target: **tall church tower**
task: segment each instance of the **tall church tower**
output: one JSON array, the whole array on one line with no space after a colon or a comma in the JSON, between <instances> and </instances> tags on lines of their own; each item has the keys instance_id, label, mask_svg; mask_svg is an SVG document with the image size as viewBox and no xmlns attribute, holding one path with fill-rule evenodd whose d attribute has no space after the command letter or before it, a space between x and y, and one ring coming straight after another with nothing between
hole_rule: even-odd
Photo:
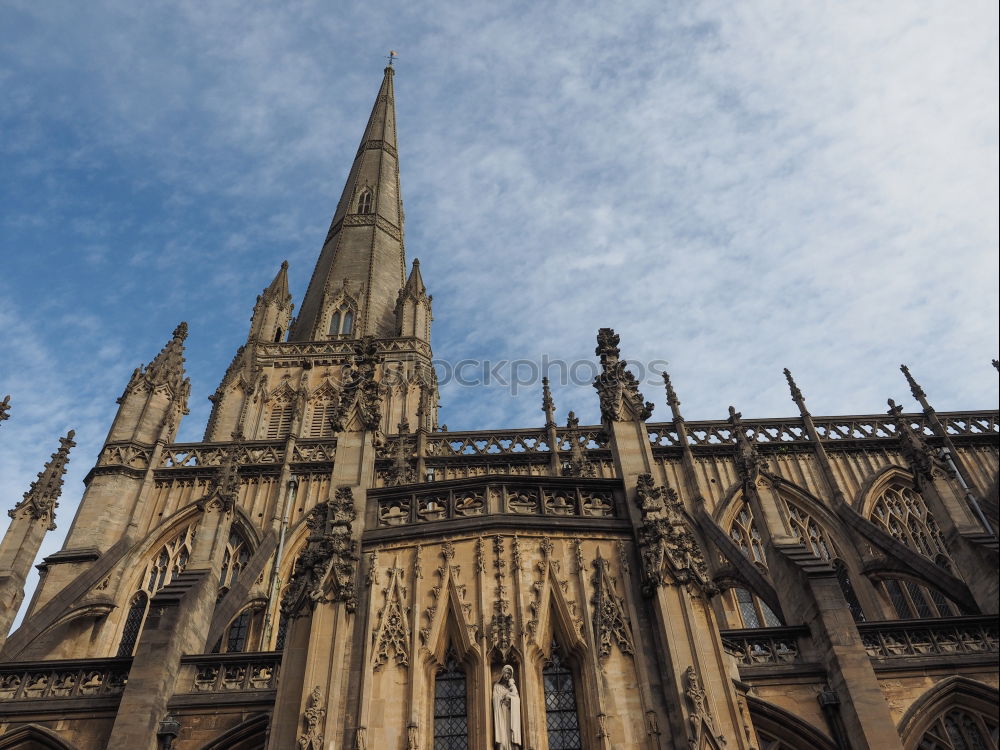
<instances>
[{"instance_id":1,"label":"tall church tower","mask_svg":"<svg viewBox=\"0 0 1000 750\"><path fill-rule=\"evenodd\" d=\"M597 331L595 393L601 424L581 425L571 411L561 427L547 378L540 384L543 421L520 428L449 432L437 426L438 389L430 344L432 304L418 261L405 258L392 68L388 66L297 318L284 262L255 301L246 337L215 390L203 441L175 442L191 388L184 369L185 323L154 358L130 377L62 550L41 561L41 580L20 627L0 642L0 749L115 750L613 750L912 750L919 748L996 748L998 412L937 413L906 367L903 372L923 412L906 413L891 400L888 415L814 417L786 369L797 417L747 420L732 406L728 418L687 422L670 378L664 374L669 419L658 423L610 328ZM72 432L12 514L13 523L0 544L0 626L7 630L45 531L52 527Z\"/></svg>"}]
</instances>

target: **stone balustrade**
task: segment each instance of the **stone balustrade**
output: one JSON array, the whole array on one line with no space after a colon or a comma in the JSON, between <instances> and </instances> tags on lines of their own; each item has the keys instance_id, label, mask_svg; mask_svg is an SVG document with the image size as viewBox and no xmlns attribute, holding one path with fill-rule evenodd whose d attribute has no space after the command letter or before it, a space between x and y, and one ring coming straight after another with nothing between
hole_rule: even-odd
<instances>
[{"instance_id":1,"label":"stone balustrade","mask_svg":"<svg viewBox=\"0 0 1000 750\"><path fill-rule=\"evenodd\" d=\"M998 654L998 620L995 615L918 620L904 620L862 623L857 626L867 652L874 659L893 659L924 656L949 656L965 654Z\"/></svg>"},{"instance_id":2,"label":"stone balustrade","mask_svg":"<svg viewBox=\"0 0 1000 750\"><path fill-rule=\"evenodd\" d=\"M626 516L621 498L617 497L617 482L604 480L545 480L512 478L496 479L485 478L478 480L437 483L425 489L414 484L408 487L377 489L368 494L376 503L375 528L385 528L491 515L534 516L565 518L611 519Z\"/></svg>"},{"instance_id":3,"label":"stone balustrade","mask_svg":"<svg viewBox=\"0 0 1000 750\"><path fill-rule=\"evenodd\" d=\"M69 698L98 698L119 696L123 691L127 681L131 658L89 659L12 663L0 666L0 701L43 700Z\"/></svg>"},{"instance_id":4,"label":"stone balustrade","mask_svg":"<svg viewBox=\"0 0 1000 750\"><path fill-rule=\"evenodd\" d=\"M735 657L740 666L749 667L793 664L801 661L802 650L800 640L809 636L809 628L802 626L727 630L721 632L723 645L727 652Z\"/></svg>"},{"instance_id":5,"label":"stone balustrade","mask_svg":"<svg viewBox=\"0 0 1000 750\"><path fill-rule=\"evenodd\" d=\"M237 692L275 690L282 652L268 652L217 654L187 656L182 659L182 672L178 692L201 693Z\"/></svg>"}]
</instances>

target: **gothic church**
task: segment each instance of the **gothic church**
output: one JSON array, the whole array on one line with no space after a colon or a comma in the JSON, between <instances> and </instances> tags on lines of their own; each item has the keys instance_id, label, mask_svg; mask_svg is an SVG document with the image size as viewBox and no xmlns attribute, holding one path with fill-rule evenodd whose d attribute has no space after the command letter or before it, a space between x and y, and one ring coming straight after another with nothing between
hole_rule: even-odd
<instances>
[{"instance_id":1,"label":"gothic church","mask_svg":"<svg viewBox=\"0 0 1000 750\"><path fill-rule=\"evenodd\" d=\"M52 526L74 434L68 434L11 514L0 554L0 749L101 750L618 750L955 750L998 748L998 411L938 413L905 366L902 373L921 410L860 416L815 417L788 370L793 417L746 420L731 406L727 420L686 421L670 378L664 377L666 420L657 422L610 329L596 332L598 426L560 420L546 382L538 424L519 429L448 432L437 426L438 388L431 362L432 303L417 262L406 265L392 71L388 67L298 315L294 317L285 264L255 302L249 333L215 391L203 442L174 442L191 390L184 371L184 323L149 364L132 372L62 549L40 561L42 576L20 627L8 634L43 536Z\"/></svg>"}]
</instances>

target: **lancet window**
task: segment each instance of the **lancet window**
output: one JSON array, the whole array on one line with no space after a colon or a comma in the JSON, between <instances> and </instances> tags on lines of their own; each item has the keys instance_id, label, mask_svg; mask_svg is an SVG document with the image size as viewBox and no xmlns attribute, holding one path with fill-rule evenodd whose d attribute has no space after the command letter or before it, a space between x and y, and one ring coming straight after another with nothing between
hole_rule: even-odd
<instances>
[{"instance_id":1,"label":"lancet window","mask_svg":"<svg viewBox=\"0 0 1000 750\"><path fill-rule=\"evenodd\" d=\"M230 625L226 633L225 640L227 653L245 652L249 636L251 621L251 611L245 608Z\"/></svg>"},{"instance_id":2,"label":"lancet window","mask_svg":"<svg viewBox=\"0 0 1000 750\"><path fill-rule=\"evenodd\" d=\"M546 730L549 750L582 750L582 744L573 672L567 663L557 641L553 641L549 657L543 664L542 677L546 711Z\"/></svg>"},{"instance_id":3,"label":"lancet window","mask_svg":"<svg viewBox=\"0 0 1000 750\"><path fill-rule=\"evenodd\" d=\"M745 501L734 517L730 527L729 535L747 558L761 566L766 566L766 561L761 533L756 525L751 508Z\"/></svg>"},{"instance_id":4,"label":"lancet window","mask_svg":"<svg viewBox=\"0 0 1000 750\"><path fill-rule=\"evenodd\" d=\"M445 658L445 663L437 672L435 676L434 709L434 750L468 750L467 687L466 675L453 650L449 648Z\"/></svg>"},{"instance_id":5,"label":"lancet window","mask_svg":"<svg viewBox=\"0 0 1000 750\"><path fill-rule=\"evenodd\" d=\"M343 305L332 312L328 333L332 336L348 336L352 333L355 314L352 308L346 305Z\"/></svg>"},{"instance_id":6,"label":"lancet window","mask_svg":"<svg viewBox=\"0 0 1000 750\"><path fill-rule=\"evenodd\" d=\"M918 750L996 750L997 746L998 725L996 719L963 707L955 707L941 713L930 727L924 733L917 746Z\"/></svg>"},{"instance_id":7,"label":"lancet window","mask_svg":"<svg viewBox=\"0 0 1000 750\"><path fill-rule=\"evenodd\" d=\"M371 214L373 207L373 195L371 190L366 188L367 189L362 190L358 198L357 213L360 214Z\"/></svg>"},{"instance_id":8,"label":"lancet window","mask_svg":"<svg viewBox=\"0 0 1000 750\"><path fill-rule=\"evenodd\" d=\"M946 569L950 569L951 562L940 530L932 514L927 508L921 496L911 488L900 485L891 485L883 491L873 505L870 516L871 520L899 541L914 551L935 562Z\"/></svg>"},{"instance_id":9,"label":"lancet window","mask_svg":"<svg viewBox=\"0 0 1000 750\"><path fill-rule=\"evenodd\" d=\"M735 587L730 591L736 603L736 607L744 628L779 627L783 625L782 621L764 601L747 589L742 587Z\"/></svg>"},{"instance_id":10,"label":"lancet window","mask_svg":"<svg viewBox=\"0 0 1000 750\"><path fill-rule=\"evenodd\" d=\"M240 534L233 530L229 536L223 558L220 575L219 587L231 588L240 573L246 566L250 558L250 552L249 545Z\"/></svg>"},{"instance_id":11,"label":"lancet window","mask_svg":"<svg viewBox=\"0 0 1000 750\"><path fill-rule=\"evenodd\" d=\"M956 603L950 600L939 590L904 579L889 578L881 580L881 588L891 604L898 619L920 619L957 616L963 613Z\"/></svg>"}]
</instances>

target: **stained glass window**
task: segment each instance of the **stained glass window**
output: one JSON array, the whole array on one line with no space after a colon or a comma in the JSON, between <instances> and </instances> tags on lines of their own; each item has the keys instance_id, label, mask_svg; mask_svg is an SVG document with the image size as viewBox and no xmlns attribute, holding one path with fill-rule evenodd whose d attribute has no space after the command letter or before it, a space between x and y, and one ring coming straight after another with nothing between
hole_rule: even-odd
<instances>
[{"instance_id":1,"label":"stained glass window","mask_svg":"<svg viewBox=\"0 0 1000 750\"><path fill-rule=\"evenodd\" d=\"M997 750L998 725L995 719L964 708L952 708L942 713L924 734L917 746L918 750Z\"/></svg>"},{"instance_id":2,"label":"stained glass window","mask_svg":"<svg viewBox=\"0 0 1000 750\"><path fill-rule=\"evenodd\" d=\"M134 596L126 618L117 654L118 657L127 657L132 655L142 627L147 608L148 598L144 592L140 591Z\"/></svg>"},{"instance_id":3,"label":"stained glass window","mask_svg":"<svg viewBox=\"0 0 1000 750\"><path fill-rule=\"evenodd\" d=\"M466 675L453 650L449 649L446 656L444 666L438 670L435 679L434 714L434 750L468 750L467 692L466 685Z\"/></svg>"},{"instance_id":4,"label":"stained glass window","mask_svg":"<svg viewBox=\"0 0 1000 750\"><path fill-rule=\"evenodd\" d=\"M880 584L892 605L897 617L901 619L920 619L957 616L963 613L960 608L940 591L914 582L901 579L884 579Z\"/></svg>"},{"instance_id":5,"label":"stained glass window","mask_svg":"<svg viewBox=\"0 0 1000 750\"><path fill-rule=\"evenodd\" d=\"M748 628L773 627L779 627L783 625L781 620L766 603L747 589L742 587L734 587L733 591L743 627Z\"/></svg>"},{"instance_id":6,"label":"stained glass window","mask_svg":"<svg viewBox=\"0 0 1000 750\"><path fill-rule=\"evenodd\" d=\"M231 653L242 652L246 650L247 641L250 627L251 614L249 610L244 610L232 623L227 631L226 640L226 652Z\"/></svg>"},{"instance_id":7,"label":"stained glass window","mask_svg":"<svg viewBox=\"0 0 1000 750\"><path fill-rule=\"evenodd\" d=\"M549 658L543 666L542 673L546 712L546 724L549 750L582 750L582 745L573 674L557 642L553 641Z\"/></svg>"}]
</instances>

